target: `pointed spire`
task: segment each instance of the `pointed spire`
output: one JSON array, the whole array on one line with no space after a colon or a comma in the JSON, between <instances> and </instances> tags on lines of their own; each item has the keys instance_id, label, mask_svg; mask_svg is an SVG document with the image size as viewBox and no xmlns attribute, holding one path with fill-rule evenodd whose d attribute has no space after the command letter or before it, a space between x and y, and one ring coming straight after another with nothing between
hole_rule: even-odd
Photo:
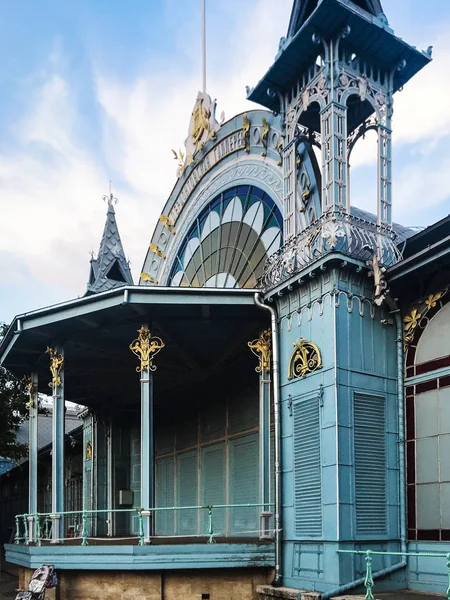
<instances>
[{"instance_id":1,"label":"pointed spire","mask_svg":"<svg viewBox=\"0 0 450 600\"><path fill-rule=\"evenodd\" d=\"M315 10L322 0L294 0L293 6L290 19L287 37L293 37L296 33L303 25ZM348 4L358 6L374 16L378 17L383 15L383 9L381 4L381 0L349 0Z\"/></svg>"},{"instance_id":2,"label":"pointed spire","mask_svg":"<svg viewBox=\"0 0 450 600\"><path fill-rule=\"evenodd\" d=\"M90 263L90 273L85 296L128 285L133 285L133 281L130 268L125 256L116 221L114 206L118 200L114 196L111 190L111 181L110 183L110 192L109 196L103 196L103 200L107 201L108 205L106 221L102 238L97 258L94 258L93 253Z\"/></svg>"}]
</instances>

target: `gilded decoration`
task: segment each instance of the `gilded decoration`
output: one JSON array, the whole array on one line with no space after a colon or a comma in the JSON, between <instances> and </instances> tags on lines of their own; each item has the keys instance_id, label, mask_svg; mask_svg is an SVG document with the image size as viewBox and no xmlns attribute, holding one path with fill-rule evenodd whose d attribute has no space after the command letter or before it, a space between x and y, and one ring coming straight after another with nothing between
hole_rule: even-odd
<instances>
[{"instance_id":1,"label":"gilded decoration","mask_svg":"<svg viewBox=\"0 0 450 600\"><path fill-rule=\"evenodd\" d=\"M265 117L263 115L262 119L263 131L261 136L261 140L263 145L263 152L261 153L263 157L267 157L268 145L268 138L270 130L270 126Z\"/></svg>"},{"instance_id":2,"label":"gilded decoration","mask_svg":"<svg viewBox=\"0 0 450 600\"><path fill-rule=\"evenodd\" d=\"M142 272L140 275L140 278L142 281L146 281L153 284L158 285L158 281L147 273L146 272Z\"/></svg>"},{"instance_id":3,"label":"gilded decoration","mask_svg":"<svg viewBox=\"0 0 450 600\"><path fill-rule=\"evenodd\" d=\"M294 348L294 351L291 356L288 368L288 379L303 378L308 374L314 372L322 367L322 360L320 352L317 346L311 342L305 341L302 337L293 344Z\"/></svg>"},{"instance_id":4,"label":"gilded decoration","mask_svg":"<svg viewBox=\"0 0 450 600\"><path fill-rule=\"evenodd\" d=\"M91 441L87 441L86 445L85 454L85 460L91 460L92 458L93 453L92 449L92 445Z\"/></svg>"},{"instance_id":5,"label":"gilded decoration","mask_svg":"<svg viewBox=\"0 0 450 600\"><path fill-rule=\"evenodd\" d=\"M162 224L171 234L175 234L175 230L173 226L173 224L171 220L168 216L161 214L159 218L159 219Z\"/></svg>"},{"instance_id":6,"label":"gilded decoration","mask_svg":"<svg viewBox=\"0 0 450 600\"><path fill-rule=\"evenodd\" d=\"M428 322L428 316L429 311L436 308L443 297L446 295L450 288L448 287L434 294L430 294L426 299L416 304L403 319L404 327L404 350L406 351L409 346L414 339L418 326L423 330Z\"/></svg>"},{"instance_id":7,"label":"gilded decoration","mask_svg":"<svg viewBox=\"0 0 450 600\"><path fill-rule=\"evenodd\" d=\"M34 405L34 397L35 387L31 377L29 376L24 376L23 378L23 382L25 387L25 391L29 398L28 407L33 409Z\"/></svg>"},{"instance_id":8,"label":"gilded decoration","mask_svg":"<svg viewBox=\"0 0 450 600\"><path fill-rule=\"evenodd\" d=\"M138 337L130 344L129 348L134 354L140 358L140 366L136 367L136 372L141 372L145 370L156 371L156 366L152 364L153 358L165 345L161 338L156 336L152 336L148 328L142 326L138 331Z\"/></svg>"},{"instance_id":9,"label":"gilded decoration","mask_svg":"<svg viewBox=\"0 0 450 600\"><path fill-rule=\"evenodd\" d=\"M243 113L243 120L242 133L245 145L245 150L248 154L250 151L250 126L251 124L248 118L247 113Z\"/></svg>"},{"instance_id":10,"label":"gilded decoration","mask_svg":"<svg viewBox=\"0 0 450 600\"><path fill-rule=\"evenodd\" d=\"M271 363L271 330L267 329L262 332L259 338L248 342L248 345L252 352L258 357L259 361L259 365L255 369L256 372L260 373L264 371L270 371Z\"/></svg>"},{"instance_id":11,"label":"gilded decoration","mask_svg":"<svg viewBox=\"0 0 450 600\"><path fill-rule=\"evenodd\" d=\"M49 384L49 387L57 387L61 385L61 378L60 376L64 361L64 357L52 348L47 347L46 353L50 354L50 369L52 380Z\"/></svg>"},{"instance_id":12,"label":"gilded decoration","mask_svg":"<svg viewBox=\"0 0 450 600\"><path fill-rule=\"evenodd\" d=\"M276 148L279 155L279 159L277 163L278 166L281 166L283 162L283 154L284 140L283 136L280 135L280 137L277 145Z\"/></svg>"},{"instance_id":13,"label":"gilded decoration","mask_svg":"<svg viewBox=\"0 0 450 600\"><path fill-rule=\"evenodd\" d=\"M164 259L166 258L166 256L159 248L156 243L150 243L149 248L150 251Z\"/></svg>"}]
</instances>

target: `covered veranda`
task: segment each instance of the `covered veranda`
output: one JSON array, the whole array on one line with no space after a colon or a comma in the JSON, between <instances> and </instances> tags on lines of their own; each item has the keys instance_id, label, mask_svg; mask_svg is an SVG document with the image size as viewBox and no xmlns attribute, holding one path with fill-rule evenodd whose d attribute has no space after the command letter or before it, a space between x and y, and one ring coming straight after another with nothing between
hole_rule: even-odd
<instances>
[{"instance_id":1,"label":"covered veranda","mask_svg":"<svg viewBox=\"0 0 450 600\"><path fill-rule=\"evenodd\" d=\"M143 287L125 287L21 315L14 320L0 350L2 364L18 377L30 376L30 485L28 514L17 517L16 544L6 545L7 560L30 568L48 561L62 568L132 568L159 569L179 555L176 568L215 566L273 566L273 441L270 410L270 375L264 367L259 375L254 369L263 365L263 357L256 350L256 358L247 344L258 339L270 326L270 315L255 304L254 290L237 290ZM81 506L68 506L65 496L64 403L69 401L83 406L83 490ZM53 395L53 426L51 507L38 506L37 479L36 419L39 393Z\"/></svg>"}]
</instances>

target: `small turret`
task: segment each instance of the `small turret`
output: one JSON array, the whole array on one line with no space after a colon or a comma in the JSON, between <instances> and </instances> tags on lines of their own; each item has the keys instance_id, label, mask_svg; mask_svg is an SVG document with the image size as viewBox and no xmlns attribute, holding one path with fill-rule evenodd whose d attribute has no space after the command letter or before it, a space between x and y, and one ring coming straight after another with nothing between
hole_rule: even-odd
<instances>
[{"instance_id":1,"label":"small turret","mask_svg":"<svg viewBox=\"0 0 450 600\"><path fill-rule=\"evenodd\" d=\"M108 203L107 217L101 242L97 258L92 257L90 263L90 273L85 296L106 291L127 285L133 285L133 281L131 272L128 261L126 259L118 229L115 215L114 204L117 200L114 197L112 193L108 196L103 196Z\"/></svg>"}]
</instances>

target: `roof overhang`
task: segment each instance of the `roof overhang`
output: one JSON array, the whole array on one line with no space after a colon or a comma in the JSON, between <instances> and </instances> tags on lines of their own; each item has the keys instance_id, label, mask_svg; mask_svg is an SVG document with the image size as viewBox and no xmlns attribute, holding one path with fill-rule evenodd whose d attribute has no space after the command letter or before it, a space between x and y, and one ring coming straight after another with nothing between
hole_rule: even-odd
<instances>
[{"instance_id":1,"label":"roof overhang","mask_svg":"<svg viewBox=\"0 0 450 600\"><path fill-rule=\"evenodd\" d=\"M254 301L255 290L199 288L176 288L129 286L99 294L85 297L17 316L11 325L0 348L0 363L18 377L35 372L39 375L39 391L49 393L49 357L45 353L46 348L57 343L64 347L66 400L89 406L117 397L130 397L130 389L138 394L139 378L136 373L137 359L129 349L129 345L137 335L136 330L147 324L153 333L161 336L166 345L158 357L158 385L168 393L182 382L188 383L210 375L216 367L229 361L246 346L246 341L256 335L263 325L267 326L268 314L257 307Z\"/></svg>"},{"instance_id":2,"label":"roof overhang","mask_svg":"<svg viewBox=\"0 0 450 600\"><path fill-rule=\"evenodd\" d=\"M296 81L299 75L307 69L317 59L318 47L311 41L314 33L326 38L332 37L346 25L350 25L351 31L346 40L347 45L355 48L359 55L372 63L388 70L395 68L404 59L407 65L401 70L396 71L394 79L394 91L398 90L432 59L426 52L420 51L392 34L392 31L383 20L370 14L356 6L351 6L343 0L323 0L302 27L288 42L264 76L249 94L248 99L264 106L273 111L280 112L279 101L276 96L267 94L270 88L289 89Z\"/></svg>"}]
</instances>

